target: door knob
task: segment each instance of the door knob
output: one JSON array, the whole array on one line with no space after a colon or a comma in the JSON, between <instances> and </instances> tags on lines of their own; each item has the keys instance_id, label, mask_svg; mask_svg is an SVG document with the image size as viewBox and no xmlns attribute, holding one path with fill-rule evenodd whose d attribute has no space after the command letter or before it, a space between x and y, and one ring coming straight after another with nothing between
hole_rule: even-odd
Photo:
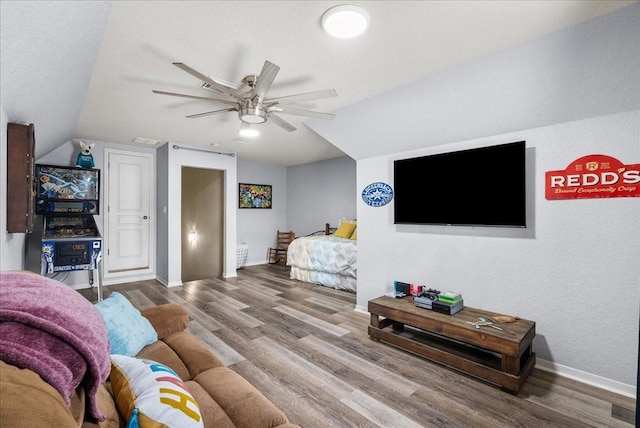
<instances>
[{"instance_id":1,"label":"door knob","mask_svg":"<svg viewBox=\"0 0 640 428\"><path fill-rule=\"evenodd\" d=\"M148 216L144 215L146 216L143 216L143 219L146 219L144 220L148 219Z\"/></svg>"}]
</instances>

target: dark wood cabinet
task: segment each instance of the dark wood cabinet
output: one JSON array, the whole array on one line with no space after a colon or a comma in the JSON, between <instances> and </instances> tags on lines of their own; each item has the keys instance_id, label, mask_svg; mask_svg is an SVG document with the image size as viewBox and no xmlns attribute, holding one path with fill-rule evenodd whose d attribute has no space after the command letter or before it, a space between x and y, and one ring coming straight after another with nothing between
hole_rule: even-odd
<instances>
[{"instance_id":1,"label":"dark wood cabinet","mask_svg":"<svg viewBox=\"0 0 640 428\"><path fill-rule=\"evenodd\" d=\"M14 123L7 123L7 233L29 233L33 230L34 218L34 163L35 137L33 124L26 125Z\"/></svg>"}]
</instances>

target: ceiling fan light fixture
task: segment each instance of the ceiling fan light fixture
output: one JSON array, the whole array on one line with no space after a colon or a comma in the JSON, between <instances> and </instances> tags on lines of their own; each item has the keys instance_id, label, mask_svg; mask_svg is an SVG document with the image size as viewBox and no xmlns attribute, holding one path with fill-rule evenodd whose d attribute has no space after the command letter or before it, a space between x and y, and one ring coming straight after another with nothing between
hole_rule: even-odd
<instances>
[{"instance_id":1,"label":"ceiling fan light fixture","mask_svg":"<svg viewBox=\"0 0 640 428\"><path fill-rule=\"evenodd\" d=\"M239 109L239 116L242 121L248 123L253 124L257 124L264 123L267 119L267 115L266 111L258 107L247 107Z\"/></svg>"},{"instance_id":2,"label":"ceiling fan light fixture","mask_svg":"<svg viewBox=\"0 0 640 428\"><path fill-rule=\"evenodd\" d=\"M324 12L321 19L321 23L324 30L333 37L340 38L352 38L360 35L367 29L369 22L369 16L368 12L359 6L346 4L333 7Z\"/></svg>"},{"instance_id":3,"label":"ceiling fan light fixture","mask_svg":"<svg viewBox=\"0 0 640 428\"><path fill-rule=\"evenodd\" d=\"M257 137L261 134L260 133L257 129L248 128L244 128L239 130L239 135L243 137L249 138L253 138Z\"/></svg>"}]
</instances>

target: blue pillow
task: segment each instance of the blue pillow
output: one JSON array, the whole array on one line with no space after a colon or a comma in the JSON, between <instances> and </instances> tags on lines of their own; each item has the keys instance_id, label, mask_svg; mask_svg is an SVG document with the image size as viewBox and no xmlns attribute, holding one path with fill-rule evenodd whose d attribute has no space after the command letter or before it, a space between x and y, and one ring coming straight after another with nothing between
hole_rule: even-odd
<instances>
[{"instance_id":1,"label":"blue pillow","mask_svg":"<svg viewBox=\"0 0 640 428\"><path fill-rule=\"evenodd\" d=\"M110 354L117 354L131 356L137 355L142 348L157 341L157 333L151 324L128 300L125 296L117 292L112 292L107 298L102 301L94 305L102 317L106 325L107 329L108 338L110 345Z\"/></svg>"}]
</instances>

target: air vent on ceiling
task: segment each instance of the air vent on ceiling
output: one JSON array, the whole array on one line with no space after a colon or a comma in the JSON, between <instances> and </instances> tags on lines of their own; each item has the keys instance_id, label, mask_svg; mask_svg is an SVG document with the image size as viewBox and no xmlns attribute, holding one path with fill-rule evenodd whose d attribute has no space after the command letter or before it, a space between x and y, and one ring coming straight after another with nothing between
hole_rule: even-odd
<instances>
[{"instance_id":1,"label":"air vent on ceiling","mask_svg":"<svg viewBox=\"0 0 640 428\"><path fill-rule=\"evenodd\" d=\"M132 141L132 143L137 144L139 144L147 146L157 147L161 146L164 142L159 140L152 139L140 137L135 137Z\"/></svg>"}]
</instances>

